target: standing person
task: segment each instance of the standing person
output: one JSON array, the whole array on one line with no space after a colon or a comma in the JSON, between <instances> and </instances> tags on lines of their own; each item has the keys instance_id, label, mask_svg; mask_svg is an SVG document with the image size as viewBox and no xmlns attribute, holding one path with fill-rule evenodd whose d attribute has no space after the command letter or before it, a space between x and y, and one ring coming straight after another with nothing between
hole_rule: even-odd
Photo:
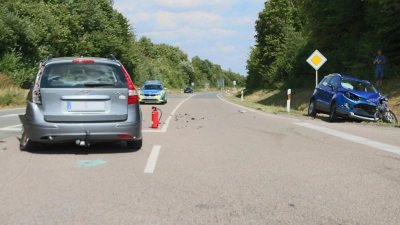
<instances>
[{"instance_id":1,"label":"standing person","mask_svg":"<svg viewBox=\"0 0 400 225\"><path fill-rule=\"evenodd\" d=\"M386 61L386 57L382 54L382 50L378 50L378 56L376 56L373 62L374 65L376 65L375 74L376 84L379 90L381 89L382 85L382 81L384 77L384 73Z\"/></svg>"}]
</instances>

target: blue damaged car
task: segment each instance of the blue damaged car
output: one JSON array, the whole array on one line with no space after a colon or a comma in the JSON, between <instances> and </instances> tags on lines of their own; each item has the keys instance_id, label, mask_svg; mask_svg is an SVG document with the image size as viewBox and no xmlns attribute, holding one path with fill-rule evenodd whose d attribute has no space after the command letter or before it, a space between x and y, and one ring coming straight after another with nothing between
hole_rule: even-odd
<instances>
[{"instance_id":1,"label":"blue damaged car","mask_svg":"<svg viewBox=\"0 0 400 225\"><path fill-rule=\"evenodd\" d=\"M142 103L159 103L166 104L167 102L167 91L166 93L167 88L164 88L160 80L146 80L144 86L140 89L139 94L139 102Z\"/></svg>"},{"instance_id":2,"label":"blue damaged car","mask_svg":"<svg viewBox=\"0 0 400 225\"><path fill-rule=\"evenodd\" d=\"M388 97L380 93L374 85L367 81L351 77L338 74L330 74L323 79L316 87L310 100L308 111L309 116L315 117L317 113L322 113L329 114L329 122L336 122L339 117L356 120L371 121L377 121L381 118L384 122L393 123L397 123L397 119L393 112L387 107L386 101L388 101Z\"/></svg>"}]
</instances>

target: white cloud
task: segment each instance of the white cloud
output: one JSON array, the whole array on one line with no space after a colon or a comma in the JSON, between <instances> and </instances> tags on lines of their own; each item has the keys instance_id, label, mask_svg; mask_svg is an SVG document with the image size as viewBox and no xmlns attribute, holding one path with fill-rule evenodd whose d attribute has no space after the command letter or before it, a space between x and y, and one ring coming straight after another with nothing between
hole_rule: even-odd
<instances>
[{"instance_id":1,"label":"white cloud","mask_svg":"<svg viewBox=\"0 0 400 225\"><path fill-rule=\"evenodd\" d=\"M175 30L157 31L146 32L142 35L149 37L161 37L167 41L167 40L171 41L172 40L180 39L187 40L198 40L196 41L203 40L213 40L217 36L230 36L236 33L235 31L229 30L210 28L212 29L201 29L189 27L182 27L184 28L173 29Z\"/></svg>"},{"instance_id":2,"label":"white cloud","mask_svg":"<svg viewBox=\"0 0 400 225\"><path fill-rule=\"evenodd\" d=\"M133 24L137 37L146 36L150 38L156 43L165 43L180 47L184 51L191 57L198 55L202 58L206 58L220 65L224 68L231 68L243 74L245 73L245 67L249 47L254 45L254 23L259 13L263 8L263 4L266 0L114 0L114 8L124 14L130 21Z\"/></svg>"}]
</instances>

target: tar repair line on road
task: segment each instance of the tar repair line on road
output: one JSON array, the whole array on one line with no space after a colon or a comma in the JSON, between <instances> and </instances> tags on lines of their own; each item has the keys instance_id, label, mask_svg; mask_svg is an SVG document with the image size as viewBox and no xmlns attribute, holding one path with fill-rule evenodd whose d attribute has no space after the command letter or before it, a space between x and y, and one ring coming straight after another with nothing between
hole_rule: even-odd
<instances>
[{"instance_id":1,"label":"tar repair line on road","mask_svg":"<svg viewBox=\"0 0 400 225\"><path fill-rule=\"evenodd\" d=\"M153 173L157 162L158 157L161 147L160 145L157 145L153 146L153 147L149 157L148 161L144 170L144 173L150 174Z\"/></svg>"},{"instance_id":2,"label":"tar repair line on road","mask_svg":"<svg viewBox=\"0 0 400 225\"><path fill-rule=\"evenodd\" d=\"M142 132L147 133L157 133L161 132L165 133L166 132L169 125L170 121L172 117L181 105L186 101L196 95L193 95L189 97L182 101L172 112L166 121L165 124L161 130L142 130Z\"/></svg>"},{"instance_id":3,"label":"tar repair line on road","mask_svg":"<svg viewBox=\"0 0 400 225\"><path fill-rule=\"evenodd\" d=\"M349 134L331 129L307 123L293 123L296 125L319 131L327 134L341 138L347 140L357 143L365 145L378 149L397 154L400 154L400 148L395 146L374 141L361 137Z\"/></svg>"}]
</instances>

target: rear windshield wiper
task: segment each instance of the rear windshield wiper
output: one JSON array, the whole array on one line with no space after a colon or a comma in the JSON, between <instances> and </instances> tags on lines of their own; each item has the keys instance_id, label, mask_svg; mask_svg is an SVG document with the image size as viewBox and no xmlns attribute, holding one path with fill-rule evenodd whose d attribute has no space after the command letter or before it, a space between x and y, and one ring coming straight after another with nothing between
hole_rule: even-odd
<instances>
[{"instance_id":1,"label":"rear windshield wiper","mask_svg":"<svg viewBox=\"0 0 400 225\"><path fill-rule=\"evenodd\" d=\"M113 83L84 83L84 86L87 87L102 87L113 86L111 87L117 86Z\"/></svg>"}]
</instances>

